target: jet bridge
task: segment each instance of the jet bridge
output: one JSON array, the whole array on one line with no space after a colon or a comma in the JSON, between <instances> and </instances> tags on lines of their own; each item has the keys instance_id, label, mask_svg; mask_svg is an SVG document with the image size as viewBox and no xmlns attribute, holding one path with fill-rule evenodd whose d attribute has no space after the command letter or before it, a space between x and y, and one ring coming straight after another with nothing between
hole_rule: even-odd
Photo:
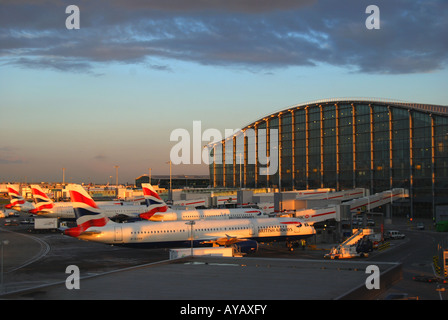
<instances>
[{"instance_id":1,"label":"jet bridge","mask_svg":"<svg viewBox=\"0 0 448 320\"><path fill-rule=\"evenodd\" d=\"M308 208L313 208L317 205L321 207L329 205L333 206L341 203L341 202L363 197L367 195L368 191L363 188L354 188L356 189L337 191L330 189L308 190L310 192L298 191L288 191L273 194L274 203L258 203L259 207L263 209L266 213L275 214L282 214L286 212L291 212L301 210Z\"/></svg>"},{"instance_id":2,"label":"jet bridge","mask_svg":"<svg viewBox=\"0 0 448 320\"><path fill-rule=\"evenodd\" d=\"M295 212L294 216L312 224L323 221L333 219L339 222L343 217L341 216L342 210L341 205L349 206L351 213L356 213L360 211L369 211L374 208L396 201L400 199L409 197L408 189L400 188L394 188L394 189L359 198L344 202L340 205L329 205L328 207L315 209L306 209Z\"/></svg>"},{"instance_id":3,"label":"jet bridge","mask_svg":"<svg viewBox=\"0 0 448 320\"><path fill-rule=\"evenodd\" d=\"M316 193L308 194L301 194L297 195L296 199L301 200L334 200L345 201L366 196L366 189L362 188L355 188L355 189L339 191L330 190L324 193L321 192L317 194Z\"/></svg>"}]
</instances>

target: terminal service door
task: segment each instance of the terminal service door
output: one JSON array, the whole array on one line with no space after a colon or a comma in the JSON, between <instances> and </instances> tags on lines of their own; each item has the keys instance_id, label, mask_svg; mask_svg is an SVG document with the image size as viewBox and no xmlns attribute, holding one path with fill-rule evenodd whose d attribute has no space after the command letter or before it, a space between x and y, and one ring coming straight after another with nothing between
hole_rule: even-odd
<instances>
[{"instance_id":1,"label":"terminal service door","mask_svg":"<svg viewBox=\"0 0 448 320\"><path fill-rule=\"evenodd\" d=\"M254 236L255 234L255 228L254 224L250 223L249 228L249 236Z\"/></svg>"}]
</instances>

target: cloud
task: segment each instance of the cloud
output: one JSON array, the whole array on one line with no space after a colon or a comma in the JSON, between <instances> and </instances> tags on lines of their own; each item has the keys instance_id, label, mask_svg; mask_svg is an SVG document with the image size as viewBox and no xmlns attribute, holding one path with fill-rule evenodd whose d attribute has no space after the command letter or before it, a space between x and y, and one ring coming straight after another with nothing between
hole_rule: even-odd
<instances>
[{"instance_id":1,"label":"cloud","mask_svg":"<svg viewBox=\"0 0 448 320\"><path fill-rule=\"evenodd\" d=\"M148 67L154 70L163 71L167 71L171 72L173 71L170 67L166 65L150 64L149 63Z\"/></svg>"},{"instance_id":2,"label":"cloud","mask_svg":"<svg viewBox=\"0 0 448 320\"><path fill-rule=\"evenodd\" d=\"M104 161L108 159L108 157L102 154L99 154L95 156L94 159L100 161Z\"/></svg>"},{"instance_id":3,"label":"cloud","mask_svg":"<svg viewBox=\"0 0 448 320\"><path fill-rule=\"evenodd\" d=\"M80 72L91 72L92 67L90 63L85 61L80 61L76 59L71 58L67 58L55 56L51 57L44 56L42 57L24 57L13 59L3 64L6 65L15 65L26 68L39 69L51 69L59 71Z\"/></svg>"},{"instance_id":4,"label":"cloud","mask_svg":"<svg viewBox=\"0 0 448 320\"><path fill-rule=\"evenodd\" d=\"M21 164L26 162L21 159L12 159L0 157L0 164Z\"/></svg>"},{"instance_id":5,"label":"cloud","mask_svg":"<svg viewBox=\"0 0 448 320\"><path fill-rule=\"evenodd\" d=\"M19 164L26 163L26 161L22 159L18 156L16 154L17 150L19 150L18 148L10 146L2 146L4 147L0 147L0 164Z\"/></svg>"},{"instance_id":6,"label":"cloud","mask_svg":"<svg viewBox=\"0 0 448 320\"><path fill-rule=\"evenodd\" d=\"M317 0L278 0L274 1L268 0L187 0L130 0L116 0L112 3L122 8L142 10L140 9L174 12L226 12L237 13L241 12L248 13L252 13L269 12L275 10L288 10L300 8L317 2Z\"/></svg>"},{"instance_id":7,"label":"cloud","mask_svg":"<svg viewBox=\"0 0 448 320\"><path fill-rule=\"evenodd\" d=\"M79 2L81 14L81 30L69 30L65 29L65 5L77 3L45 1L23 1L17 2L6 2L0 13L2 28L0 56L4 64L17 65L28 68L47 68L61 71L95 73L95 67L110 63L140 64L155 70L173 72L169 64L156 64L147 62L153 58L172 59L207 65L225 66L253 71L271 72L277 68L326 64L344 67L353 72L389 74L398 74L432 72L445 68L448 60L448 5L444 0L379 2L381 25L381 30L367 30L364 23L368 16L364 11L370 2L355 0L336 1L288 0L273 1L261 0L153 0L109 1Z\"/></svg>"}]
</instances>

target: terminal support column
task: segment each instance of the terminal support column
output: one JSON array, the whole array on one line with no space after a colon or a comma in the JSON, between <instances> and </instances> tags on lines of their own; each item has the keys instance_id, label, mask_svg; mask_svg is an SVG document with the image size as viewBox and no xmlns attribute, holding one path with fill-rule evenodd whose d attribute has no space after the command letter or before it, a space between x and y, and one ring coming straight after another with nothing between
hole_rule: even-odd
<instances>
[{"instance_id":1,"label":"terminal support column","mask_svg":"<svg viewBox=\"0 0 448 320\"><path fill-rule=\"evenodd\" d=\"M336 125L336 187L339 192L340 188L340 163L339 146L340 142L339 131L339 109L338 104L335 104Z\"/></svg>"},{"instance_id":2,"label":"terminal support column","mask_svg":"<svg viewBox=\"0 0 448 320\"><path fill-rule=\"evenodd\" d=\"M353 103L351 104L352 108L352 125L353 129L352 133L353 149L353 188L356 188L356 109L354 104Z\"/></svg>"},{"instance_id":3,"label":"terminal support column","mask_svg":"<svg viewBox=\"0 0 448 320\"><path fill-rule=\"evenodd\" d=\"M309 167L310 169L309 162L309 106L306 106L305 111L305 121L306 141L306 189L309 189Z\"/></svg>"},{"instance_id":4,"label":"terminal support column","mask_svg":"<svg viewBox=\"0 0 448 320\"><path fill-rule=\"evenodd\" d=\"M413 120L411 110L408 110L409 116L409 139L410 159L409 165L410 175L410 186L409 190L410 202L410 218L414 218L413 207L413 187L414 183L413 168L413 160L414 156L413 149Z\"/></svg>"},{"instance_id":5,"label":"terminal support column","mask_svg":"<svg viewBox=\"0 0 448 320\"><path fill-rule=\"evenodd\" d=\"M389 173L390 189L394 188L393 187L393 124L392 111L390 106L388 106L389 120Z\"/></svg>"},{"instance_id":6,"label":"terminal support column","mask_svg":"<svg viewBox=\"0 0 448 320\"><path fill-rule=\"evenodd\" d=\"M279 192L281 192L282 166L282 120L281 113L282 115L281 111L278 115L278 169L277 167L278 173L278 186Z\"/></svg>"},{"instance_id":7,"label":"terminal support column","mask_svg":"<svg viewBox=\"0 0 448 320\"><path fill-rule=\"evenodd\" d=\"M270 119L267 119L266 122L266 159L270 159ZM268 171L266 177L266 187L269 188L270 188L270 178L269 165L267 165L267 169Z\"/></svg>"},{"instance_id":8,"label":"terminal support column","mask_svg":"<svg viewBox=\"0 0 448 320\"><path fill-rule=\"evenodd\" d=\"M324 179L323 181L324 173L324 132L323 126L324 128L323 119L323 106L321 105L319 105L320 115L320 163L320 178L321 184L320 182L321 188L324 188Z\"/></svg>"},{"instance_id":9,"label":"terminal support column","mask_svg":"<svg viewBox=\"0 0 448 320\"><path fill-rule=\"evenodd\" d=\"M370 194L374 194L374 169L375 171L374 164L374 126L373 122L374 122L373 108L371 104L369 104L370 114Z\"/></svg>"},{"instance_id":10,"label":"terminal support column","mask_svg":"<svg viewBox=\"0 0 448 320\"><path fill-rule=\"evenodd\" d=\"M432 192L432 203L433 221L435 221L436 215L435 191L435 122L434 118L432 114L430 114L431 122L431 172Z\"/></svg>"},{"instance_id":11,"label":"terminal support column","mask_svg":"<svg viewBox=\"0 0 448 320\"><path fill-rule=\"evenodd\" d=\"M243 155L244 153L243 162L243 168L244 172L243 181L244 188L246 188L247 182L247 167L249 155L248 148L248 143L247 130L248 129L244 130L243 139Z\"/></svg>"},{"instance_id":12,"label":"terminal support column","mask_svg":"<svg viewBox=\"0 0 448 320\"><path fill-rule=\"evenodd\" d=\"M296 135L295 130L295 123L294 110L291 110L291 130L292 134L291 138L292 142L291 148L292 146L292 157L291 161L292 165L292 187L291 185L292 190L295 190L295 146L295 139Z\"/></svg>"},{"instance_id":13,"label":"terminal support column","mask_svg":"<svg viewBox=\"0 0 448 320\"><path fill-rule=\"evenodd\" d=\"M223 184L222 182L223 187L225 187L227 186L226 181L227 180L226 173L226 150L226 139L224 139L222 145L222 161L221 159L222 164L223 180Z\"/></svg>"},{"instance_id":14,"label":"terminal support column","mask_svg":"<svg viewBox=\"0 0 448 320\"><path fill-rule=\"evenodd\" d=\"M254 140L255 146L255 169L254 167L255 178L254 185L255 183L255 188L258 188L258 179L259 171L258 152L258 122L254 124L255 138L255 142Z\"/></svg>"}]
</instances>

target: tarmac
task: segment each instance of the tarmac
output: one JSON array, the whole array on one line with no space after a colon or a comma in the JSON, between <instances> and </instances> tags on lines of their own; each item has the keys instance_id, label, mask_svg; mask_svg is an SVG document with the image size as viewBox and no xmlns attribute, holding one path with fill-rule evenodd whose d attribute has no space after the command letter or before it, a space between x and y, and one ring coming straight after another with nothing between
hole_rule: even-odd
<instances>
[{"instance_id":1,"label":"tarmac","mask_svg":"<svg viewBox=\"0 0 448 320\"><path fill-rule=\"evenodd\" d=\"M4 295L3 299L84 300L205 300L319 300L350 299L367 299L379 294L366 288L365 283L368 276L365 271L368 265L376 264L372 262L367 263L346 261L330 261L326 262L294 259L285 259L196 257L155 263L80 279L80 289L68 289L65 282ZM396 273L390 278L399 277L400 270L397 264L377 264L383 274ZM380 287L388 286L383 282Z\"/></svg>"},{"instance_id":2,"label":"tarmac","mask_svg":"<svg viewBox=\"0 0 448 320\"><path fill-rule=\"evenodd\" d=\"M57 277L52 275L39 283L28 283L26 288L9 284L9 289L0 296L1 299L70 300L244 300L307 300L374 299L402 278L401 264L358 260L343 261L316 259L302 259L266 256L244 257L221 257L203 256L187 257L173 260L161 259L145 264L143 258L123 264L117 263L124 255L131 257L134 251L68 239L65 246L64 254L72 256L87 254L87 246L91 255L97 255L101 261L104 251L111 261L95 271L86 274L81 272L79 289L69 289L66 284L69 274L60 273ZM73 263L59 252L55 243L68 238L61 235L34 236L21 233L9 232L0 227L0 241L9 240L9 244L5 246L4 266L10 279L15 270L23 271L15 277L23 279L24 273L33 279L32 272L51 272L43 262L47 259L51 265L57 265L56 258L66 265ZM370 272L365 272L369 265L376 265L380 271L380 289L369 289L366 285Z\"/></svg>"}]
</instances>

